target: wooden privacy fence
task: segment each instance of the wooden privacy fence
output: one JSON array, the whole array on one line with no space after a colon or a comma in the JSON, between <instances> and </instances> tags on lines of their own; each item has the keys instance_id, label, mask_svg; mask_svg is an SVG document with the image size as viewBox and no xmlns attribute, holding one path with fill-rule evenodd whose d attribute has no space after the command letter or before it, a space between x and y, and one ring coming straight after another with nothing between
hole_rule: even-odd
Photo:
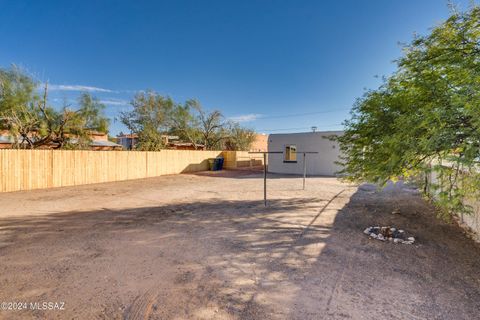
<instances>
[{"instance_id":1,"label":"wooden privacy fence","mask_svg":"<svg viewBox=\"0 0 480 320\"><path fill-rule=\"evenodd\" d=\"M235 158L235 151L199 151L177 150L164 150L156 152L126 151L35 150L19 150L5 149L0 151L0 192L5 192L80 185L95 183L110 182L153 177L170 174L208 170L208 159L222 155L227 159ZM229 169L229 162L224 165Z\"/></svg>"},{"instance_id":2,"label":"wooden privacy fence","mask_svg":"<svg viewBox=\"0 0 480 320\"><path fill-rule=\"evenodd\" d=\"M247 151L228 151L223 154L225 160L225 164L228 169L245 169L262 168L263 164L263 155L257 155L251 154Z\"/></svg>"}]
</instances>

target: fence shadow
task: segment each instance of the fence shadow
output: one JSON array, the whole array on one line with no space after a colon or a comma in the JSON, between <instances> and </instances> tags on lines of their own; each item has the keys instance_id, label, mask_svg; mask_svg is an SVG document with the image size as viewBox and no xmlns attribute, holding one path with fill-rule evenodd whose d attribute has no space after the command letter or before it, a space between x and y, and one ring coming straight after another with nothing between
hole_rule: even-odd
<instances>
[{"instance_id":1,"label":"fence shadow","mask_svg":"<svg viewBox=\"0 0 480 320\"><path fill-rule=\"evenodd\" d=\"M117 210L106 209L87 212L73 212L36 217L16 217L0 220L0 251L6 272L0 274L1 283L18 267L13 261L23 261L27 264L17 280L27 284L20 290L18 284L3 288L0 298L21 293L24 298L38 299L38 292L44 292L44 299L53 295L63 296L74 310L78 310L82 301L71 289L86 297L96 293L88 290L94 282L97 288L111 292L112 288L102 286L103 278L112 278L121 283L135 283L124 290L135 293L124 301L108 299L100 303L109 306L109 310L122 310L122 317L129 318L136 314L146 315L153 311L145 307L144 298L161 307L163 312L167 312L167 317L194 318L203 313L212 311L206 306L214 306L227 316L245 318L268 317L271 307L257 302L257 293L260 286L274 284L281 279L290 279L301 266L297 262L313 258L312 253L303 251L305 247L323 242L330 232L328 227L309 225L309 232L315 232L316 237L300 236L318 207L318 203L326 200L311 198L295 198L291 199L273 199L269 201L269 207L265 208L262 201L195 201L176 204ZM50 275L48 284L43 283L46 271ZM152 296L144 297L146 293L156 292ZM47 318L49 313L39 313ZM311 212L298 213L307 209ZM39 253L32 256L29 252ZM172 292L183 292L176 295Z\"/></svg>"},{"instance_id":2,"label":"fence shadow","mask_svg":"<svg viewBox=\"0 0 480 320\"><path fill-rule=\"evenodd\" d=\"M0 282L5 284L0 297L14 296L20 289L23 299L35 299L61 296L66 299L71 309L64 316L74 316L88 300L95 300L89 312L106 312L106 317L208 318L257 319L359 318L374 314L376 318L417 319L441 318L446 315L459 319L475 318L480 306L480 268L480 248L464 237L455 226L435 220L433 209L418 196L399 188L380 192L374 187L366 185L356 189L347 189L327 199L310 198L272 199L266 209L261 201L187 201L175 204L116 210L105 209L88 212L74 212L37 217L12 218L0 220L0 253L3 271L0 275ZM419 237L416 246L398 245L371 240L361 232L369 225L394 225L407 229ZM401 214L392 215L394 208L400 208ZM15 283L9 278L16 269ZM47 311L38 316L50 316Z\"/></svg>"}]
</instances>

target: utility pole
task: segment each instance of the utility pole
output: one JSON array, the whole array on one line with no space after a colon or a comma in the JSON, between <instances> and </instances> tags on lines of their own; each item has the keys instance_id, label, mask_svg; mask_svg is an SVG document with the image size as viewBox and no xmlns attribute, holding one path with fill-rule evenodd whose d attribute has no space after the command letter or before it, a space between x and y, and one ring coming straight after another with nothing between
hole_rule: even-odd
<instances>
[{"instance_id":1,"label":"utility pole","mask_svg":"<svg viewBox=\"0 0 480 320\"><path fill-rule=\"evenodd\" d=\"M306 154L304 151L303 156L303 190L305 190L306 176Z\"/></svg>"}]
</instances>

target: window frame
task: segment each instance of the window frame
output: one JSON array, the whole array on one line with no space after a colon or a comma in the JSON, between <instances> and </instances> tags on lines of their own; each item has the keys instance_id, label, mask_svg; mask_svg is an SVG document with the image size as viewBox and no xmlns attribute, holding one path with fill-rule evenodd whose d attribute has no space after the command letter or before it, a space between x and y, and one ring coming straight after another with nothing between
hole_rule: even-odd
<instances>
[{"instance_id":1,"label":"window frame","mask_svg":"<svg viewBox=\"0 0 480 320\"><path fill-rule=\"evenodd\" d=\"M294 144L288 144L284 146L283 162L286 163L297 163L297 146ZM294 156L295 158L296 159L292 160L290 158L292 154L292 149L294 149ZM287 159L287 151L289 148L288 157L290 159Z\"/></svg>"}]
</instances>

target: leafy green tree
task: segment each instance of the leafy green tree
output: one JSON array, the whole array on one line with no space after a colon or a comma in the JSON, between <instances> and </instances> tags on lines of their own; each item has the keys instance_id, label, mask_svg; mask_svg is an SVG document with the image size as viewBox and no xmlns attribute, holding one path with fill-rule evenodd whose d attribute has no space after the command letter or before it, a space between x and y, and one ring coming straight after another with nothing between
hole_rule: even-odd
<instances>
[{"instance_id":1,"label":"leafy green tree","mask_svg":"<svg viewBox=\"0 0 480 320\"><path fill-rule=\"evenodd\" d=\"M224 118L221 112L217 110L210 111L205 111L197 101L191 101L191 107L194 112L194 116L198 125L198 130L200 137L200 143L204 144L205 148L209 150L218 150L222 148L222 142L226 137L225 128L227 124L224 120Z\"/></svg>"},{"instance_id":2,"label":"leafy green tree","mask_svg":"<svg viewBox=\"0 0 480 320\"><path fill-rule=\"evenodd\" d=\"M175 107L175 103L171 98L162 96L152 91L138 93L132 101L133 110L128 112L122 112L120 118L121 122L132 132L138 134L138 142L136 146L137 150L150 150L152 151L159 150L165 147L162 135L168 132L170 128L170 119Z\"/></svg>"},{"instance_id":3,"label":"leafy green tree","mask_svg":"<svg viewBox=\"0 0 480 320\"><path fill-rule=\"evenodd\" d=\"M248 150L255 139L255 132L249 128L244 128L237 123L225 121L223 116L220 111L216 110L209 112L205 111L197 100L188 100L184 105L176 104L170 120L171 126L170 133L179 136L181 140L187 141L195 144L203 144L207 149Z\"/></svg>"},{"instance_id":4,"label":"leafy green tree","mask_svg":"<svg viewBox=\"0 0 480 320\"><path fill-rule=\"evenodd\" d=\"M79 98L79 110L78 108L79 117L82 121L81 126L84 129L106 133L108 133L109 123L109 119L104 116L104 111L106 106L100 102L97 98L87 93L82 93Z\"/></svg>"},{"instance_id":5,"label":"leafy green tree","mask_svg":"<svg viewBox=\"0 0 480 320\"><path fill-rule=\"evenodd\" d=\"M398 60L398 70L377 89L369 91L356 102L349 120L345 122L345 134L339 138L343 155L342 163L344 167L342 172L349 180L382 183L400 177L421 178L421 184L426 195L433 191L438 194L437 202L445 216L458 211L470 212L470 208L465 203L465 197L479 197L480 179L478 168L480 157L480 9L475 6L466 12L455 12L442 24L432 29L429 35L416 37L404 50L404 56ZM432 170L440 177L439 182L433 183L427 178Z\"/></svg>"},{"instance_id":6,"label":"leafy green tree","mask_svg":"<svg viewBox=\"0 0 480 320\"><path fill-rule=\"evenodd\" d=\"M57 143L61 144L62 148L77 149L87 149L91 141L90 133L99 132L108 134L109 122L110 122L108 118L104 116L105 105L100 102L96 97L92 96L88 93L82 93L78 99L78 104L79 106L77 110L72 110L66 105L59 114L60 118L55 127L58 130L55 134L56 137L63 137ZM66 126L62 127L61 123L67 119Z\"/></svg>"},{"instance_id":7,"label":"leafy green tree","mask_svg":"<svg viewBox=\"0 0 480 320\"><path fill-rule=\"evenodd\" d=\"M233 122L229 124L227 130L227 137L224 142L226 150L248 151L255 140L256 135L254 130L247 128L242 127L239 123Z\"/></svg>"},{"instance_id":8,"label":"leafy green tree","mask_svg":"<svg viewBox=\"0 0 480 320\"><path fill-rule=\"evenodd\" d=\"M201 143L201 135L199 121L197 117L192 113L193 107L197 105L197 102L194 100L188 100L184 105L176 104L172 113L171 114L169 122L170 124L170 128L169 133L173 135L177 135L181 140L191 142L197 149L197 144Z\"/></svg>"},{"instance_id":9,"label":"leafy green tree","mask_svg":"<svg viewBox=\"0 0 480 320\"><path fill-rule=\"evenodd\" d=\"M227 137L227 122L225 122L222 114L217 110L209 112L204 110L197 100L189 100L183 104L176 103L169 97L164 97L152 91L148 91L136 95L132 102L133 110L121 114L120 120L132 133L136 133L138 137L137 149L142 150L159 150L165 148L163 135L177 135L184 141L191 142L195 147L199 144L203 144L208 150L221 149L224 141Z\"/></svg>"},{"instance_id":10,"label":"leafy green tree","mask_svg":"<svg viewBox=\"0 0 480 320\"><path fill-rule=\"evenodd\" d=\"M13 66L9 69L0 69L0 115L19 108L31 108L33 104L38 103L40 98L36 91L38 84L28 75L16 66Z\"/></svg>"},{"instance_id":11,"label":"leafy green tree","mask_svg":"<svg viewBox=\"0 0 480 320\"><path fill-rule=\"evenodd\" d=\"M82 94L79 101L79 107L76 111L66 105L61 110L57 110L48 105L48 87L46 83L41 96L39 92L39 84L30 76L18 68L14 67L10 69L0 69L0 127L10 131L15 140L14 147L31 149L47 147L56 148L87 148L90 142L89 131L97 131L108 132L108 120L103 114L104 106L95 98L86 93Z\"/></svg>"}]
</instances>

